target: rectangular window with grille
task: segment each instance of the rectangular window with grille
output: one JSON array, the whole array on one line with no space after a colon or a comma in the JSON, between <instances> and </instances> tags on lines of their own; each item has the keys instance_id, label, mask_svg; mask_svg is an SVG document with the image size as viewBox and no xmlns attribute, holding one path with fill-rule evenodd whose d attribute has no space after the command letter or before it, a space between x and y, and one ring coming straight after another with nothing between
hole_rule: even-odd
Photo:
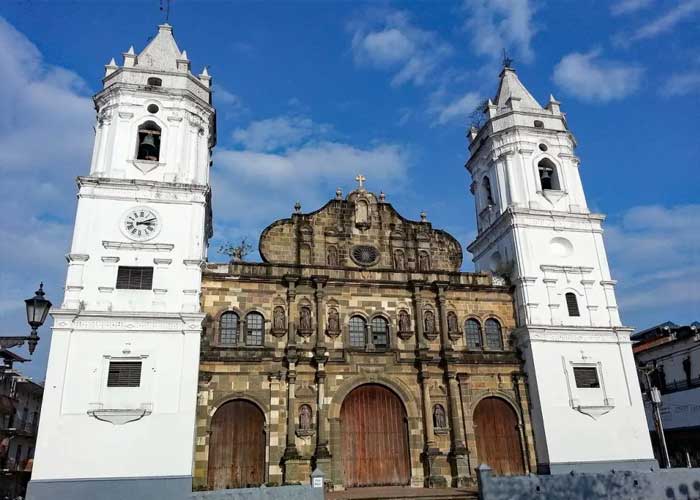
<instances>
[{"instance_id":1,"label":"rectangular window with grille","mask_svg":"<svg viewBox=\"0 0 700 500\"><path fill-rule=\"evenodd\" d=\"M107 387L140 387L140 382L142 365L142 361L112 361L109 365Z\"/></svg>"},{"instance_id":2,"label":"rectangular window with grille","mask_svg":"<svg viewBox=\"0 0 700 500\"><path fill-rule=\"evenodd\" d=\"M566 293L565 296L567 307L568 313L570 317L576 317L580 316L578 304L576 296L574 293Z\"/></svg>"},{"instance_id":3,"label":"rectangular window with grille","mask_svg":"<svg viewBox=\"0 0 700 500\"><path fill-rule=\"evenodd\" d=\"M577 389L578 388L598 388L600 387L597 370L595 367L574 367L573 370Z\"/></svg>"},{"instance_id":4,"label":"rectangular window with grille","mask_svg":"<svg viewBox=\"0 0 700 500\"><path fill-rule=\"evenodd\" d=\"M153 274L153 267L119 266L118 270L116 286L117 289L125 289L148 290L152 290Z\"/></svg>"}]
</instances>

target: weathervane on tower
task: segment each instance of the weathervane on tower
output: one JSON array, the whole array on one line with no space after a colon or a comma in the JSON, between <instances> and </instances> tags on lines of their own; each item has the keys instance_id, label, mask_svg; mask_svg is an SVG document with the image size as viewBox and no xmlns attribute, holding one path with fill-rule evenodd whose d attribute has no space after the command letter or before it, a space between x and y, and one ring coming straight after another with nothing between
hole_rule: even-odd
<instances>
[{"instance_id":1,"label":"weathervane on tower","mask_svg":"<svg viewBox=\"0 0 700 500\"><path fill-rule=\"evenodd\" d=\"M502 63L503 65L504 70L505 68L512 69L512 67L513 59L509 57L505 48L502 49L503 55Z\"/></svg>"}]
</instances>

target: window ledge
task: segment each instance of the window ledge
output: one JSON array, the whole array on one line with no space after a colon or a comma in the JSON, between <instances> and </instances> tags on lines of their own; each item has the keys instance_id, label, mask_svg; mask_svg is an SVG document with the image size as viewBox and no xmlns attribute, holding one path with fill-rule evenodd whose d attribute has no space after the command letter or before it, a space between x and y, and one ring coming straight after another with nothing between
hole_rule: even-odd
<instances>
[{"instance_id":1,"label":"window ledge","mask_svg":"<svg viewBox=\"0 0 700 500\"><path fill-rule=\"evenodd\" d=\"M87 412L88 415L98 420L111 423L114 425L122 425L139 420L152 413L150 409L140 408L134 408L132 409L101 409L91 410Z\"/></svg>"},{"instance_id":2,"label":"window ledge","mask_svg":"<svg viewBox=\"0 0 700 500\"><path fill-rule=\"evenodd\" d=\"M131 163L144 174L146 174L158 167L165 164L165 163L157 161L134 159Z\"/></svg>"},{"instance_id":3,"label":"window ledge","mask_svg":"<svg viewBox=\"0 0 700 500\"><path fill-rule=\"evenodd\" d=\"M586 406L582 405L574 406L572 408L581 413L590 417L594 420L598 420L599 418L613 410L615 408L614 405L606 404L607 405L591 406Z\"/></svg>"}]
</instances>

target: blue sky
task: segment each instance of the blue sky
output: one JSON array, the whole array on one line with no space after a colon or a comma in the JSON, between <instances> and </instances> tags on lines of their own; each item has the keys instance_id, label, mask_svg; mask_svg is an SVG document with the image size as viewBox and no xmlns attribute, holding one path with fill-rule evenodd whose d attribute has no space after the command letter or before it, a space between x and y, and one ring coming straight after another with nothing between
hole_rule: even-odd
<instances>
[{"instance_id":1,"label":"blue sky","mask_svg":"<svg viewBox=\"0 0 700 500\"><path fill-rule=\"evenodd\" d=\"M212 173L215 229L209 260L224 260L216 251L220 242L247 237L255 241L266 224L290 214L297 199L306 211L316 209L340 188L352 190L356 172L364 173L369 190L383 191L403 215L414 218L424 209L435 226L449 230L466 246L475 234L475 218L466 169L468 116L478 101L495 93L502 49L506 47L523 82L541 103L552 93L560 100L579 143L580 169L590 208L607 214L606 241L624 322L638 329L667 320L686 322L700 319L700 200L700 133L700 0L543 1L471 0L460 2L189 2L173 0L170 18L179 47L186 50L197 74L206 63L214 79L219 139ZM133 45L140 52L163 19L158 0L134 2L3 2L0 6L0 163L0 236L0 324L3 334L26 334L22 299L30 296L41 279L55 305L60 304L75 207L75 176L88 173L94 117L90 96L99 89L104 64ZM26 372L40 379L44 374L50 330L43 328L44 338ZM467 254L465 271L472 268Z\"/></svg>"}]
</instances>

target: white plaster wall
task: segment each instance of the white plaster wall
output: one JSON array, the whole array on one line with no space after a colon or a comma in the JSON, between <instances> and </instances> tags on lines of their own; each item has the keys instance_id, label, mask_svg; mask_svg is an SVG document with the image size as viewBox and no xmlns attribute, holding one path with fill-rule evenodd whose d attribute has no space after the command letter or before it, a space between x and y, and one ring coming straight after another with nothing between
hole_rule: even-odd
<instances>
[{"instance_id":1,"label":"white plaster wall","mask_svg":"<svg viewBox=\"0 0 700 500\"><path fill-rule=\"evenodd\" d=\"M202 315L192 315L179 320L184 328L167 332L160 330L134 332L95 330L75 330L67 327L78 317L58 312L53 330L42 413L32 479L53 479L190 475L192 465L192 441L199 356L199 330L185 330L198 322ZM109 396L104 377L105 355L126 356L123 352L128 345L129 356L145 356L141 387L115 389L127 393L115 398ZM87 411L101 407L149 407L153 413L138 421L120 425L104 422L88 416ZM94 322L106 324L120 319L104 317L91 317ZM174 316L169 318L143 319L157 325L178 318ZM122 325L127 325L132 318L121 318Z\"/></svg>"}]
</instances>

